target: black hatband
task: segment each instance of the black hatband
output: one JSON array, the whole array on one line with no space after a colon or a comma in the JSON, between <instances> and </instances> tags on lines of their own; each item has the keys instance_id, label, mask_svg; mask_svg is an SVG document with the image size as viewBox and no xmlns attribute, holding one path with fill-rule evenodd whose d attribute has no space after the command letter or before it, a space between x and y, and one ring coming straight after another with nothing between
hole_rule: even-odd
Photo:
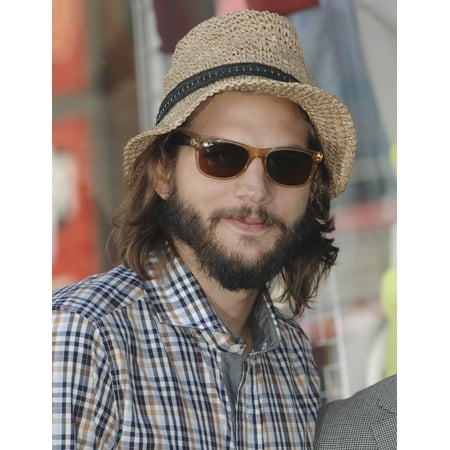
<instances>
[{"instance_id":1,"label":"black hatband","mask_svg":"<svg viewBox=\"0 0 450 450\"><path fill-rule=\"evenodd\" d=\"M184 80L175 87L165 98L162 102L158 112L156 123L159 123L166 114L177 102L186 97L193 92L199 89L215 82L221 79L244 75L251 76L259 76L279 81L288 82L299 82L296 78L289 74L271 66L263 64L249 62L251 63L236 63L224 65L205 70Z\"/></svg>"}]
</instances>

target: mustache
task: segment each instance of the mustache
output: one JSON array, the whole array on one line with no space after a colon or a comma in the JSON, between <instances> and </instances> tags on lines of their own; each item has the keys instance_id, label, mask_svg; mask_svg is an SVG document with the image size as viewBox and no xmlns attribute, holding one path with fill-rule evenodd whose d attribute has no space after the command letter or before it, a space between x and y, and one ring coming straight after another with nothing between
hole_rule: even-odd
<instances>
[{"instance_id":1,"label":"mustache","mask_svg":"<svg viewBox=\"0 0 450 450\"><path fill-rule=\"evenodd\" d=\"M250 217L257 218L263 225L274 225L279 227L283 232L287 230L287 226L283 220L277 216L268 212L264 207L254 208L247 206L236 208L223 208L215 210L210 217L210 223L211 227L215 227L221 219L226 218L244 220Z\"/></svg>"}]
</instances>

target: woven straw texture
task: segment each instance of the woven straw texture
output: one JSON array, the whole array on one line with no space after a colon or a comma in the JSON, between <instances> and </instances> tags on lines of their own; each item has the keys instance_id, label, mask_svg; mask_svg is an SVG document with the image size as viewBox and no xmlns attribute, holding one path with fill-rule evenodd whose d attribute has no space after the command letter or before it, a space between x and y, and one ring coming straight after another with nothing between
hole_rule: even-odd
<instances>
[{"instance_id":1,"label":"woven straw texture","mask_svg":"<svg viewBox=\"0 0 450 450\"><path fill-rule=\"evenodd\" d=\"M185 122L195 109L210 96L229 90L258 92L286 98L298 104L305 110L314 126L324 153L324 161L331 174L331 194L333 198L345 189L350 175L356 148L356 135L351 117L346 107L332 94L315 86L312 78L307 69L295 30L286 18L273 13L244 10L211 18L191 30L178 44L173 55L171 68L164 79L163 88L165 97L184 80L203 71L228 64L249 62L263 64L277 68L295 77L299 82L290 82L278 81L254 75L242 75L219 79L191 93L174 104L154 127L137 135L128 142L124 151L124 174L127 184L132 185L133 167L137 157L143 151L159 136L175 129Z\"/></svg>"}]
</instances>

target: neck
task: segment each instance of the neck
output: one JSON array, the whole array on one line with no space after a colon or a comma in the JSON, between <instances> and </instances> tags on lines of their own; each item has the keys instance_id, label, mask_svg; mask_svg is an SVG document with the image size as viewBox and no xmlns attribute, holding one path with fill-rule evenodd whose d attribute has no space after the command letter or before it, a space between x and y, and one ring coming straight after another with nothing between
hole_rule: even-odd
<instances>
[{"instance_id":1,"label":"neck","mask_svg":"<svg viewBox=\"0 0 450 450\"><path fill-rule=\"evenodd\" d=\"M209 301L222 321L232 334L245 340L248 348L251 341L251 330L248 323L248 318L252 310L259 292L258 290L247 290L233 291L223 288L220 284L201 268L196 256L191 248L178 242L175 245L179 255L188 267L202 288Z\"/></svg>"}]
</instances>

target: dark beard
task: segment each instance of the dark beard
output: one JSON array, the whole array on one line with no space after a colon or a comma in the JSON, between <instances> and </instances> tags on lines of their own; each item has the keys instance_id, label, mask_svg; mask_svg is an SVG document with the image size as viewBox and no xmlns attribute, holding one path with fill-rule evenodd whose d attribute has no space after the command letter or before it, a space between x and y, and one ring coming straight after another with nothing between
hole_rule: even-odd
<instances>
[{"instance_id":1,"label":"dark beard","mask_svg":"<svg viewBox=\"0 0 450 450\"><path fill-rule=\"evenodd\" d=\"M282 233L272 249L256 261L247 261L240 256L225 250L214 235L214 230L220 218L225 216L246 217L252 212L251 208L242 208L237 211L225 210L216 211L210 219L209 227L203 224L200 216L193 206L187 202L181 201L176 192L164 202L162 213L159 217L161 227L169 237L173 236L188 245L194 250L201 268L217 281L226 289L231 291L261 289L299 254L302 243L307 236L310 228L308 209L303 219L302 216L289 228L277 218L269 214L264 209L260 208L255 212L263 222L272 224L279 227ZM247 239L251 243L252 237L241 240L244 247Z\"/></svg>"}]
</instances>

